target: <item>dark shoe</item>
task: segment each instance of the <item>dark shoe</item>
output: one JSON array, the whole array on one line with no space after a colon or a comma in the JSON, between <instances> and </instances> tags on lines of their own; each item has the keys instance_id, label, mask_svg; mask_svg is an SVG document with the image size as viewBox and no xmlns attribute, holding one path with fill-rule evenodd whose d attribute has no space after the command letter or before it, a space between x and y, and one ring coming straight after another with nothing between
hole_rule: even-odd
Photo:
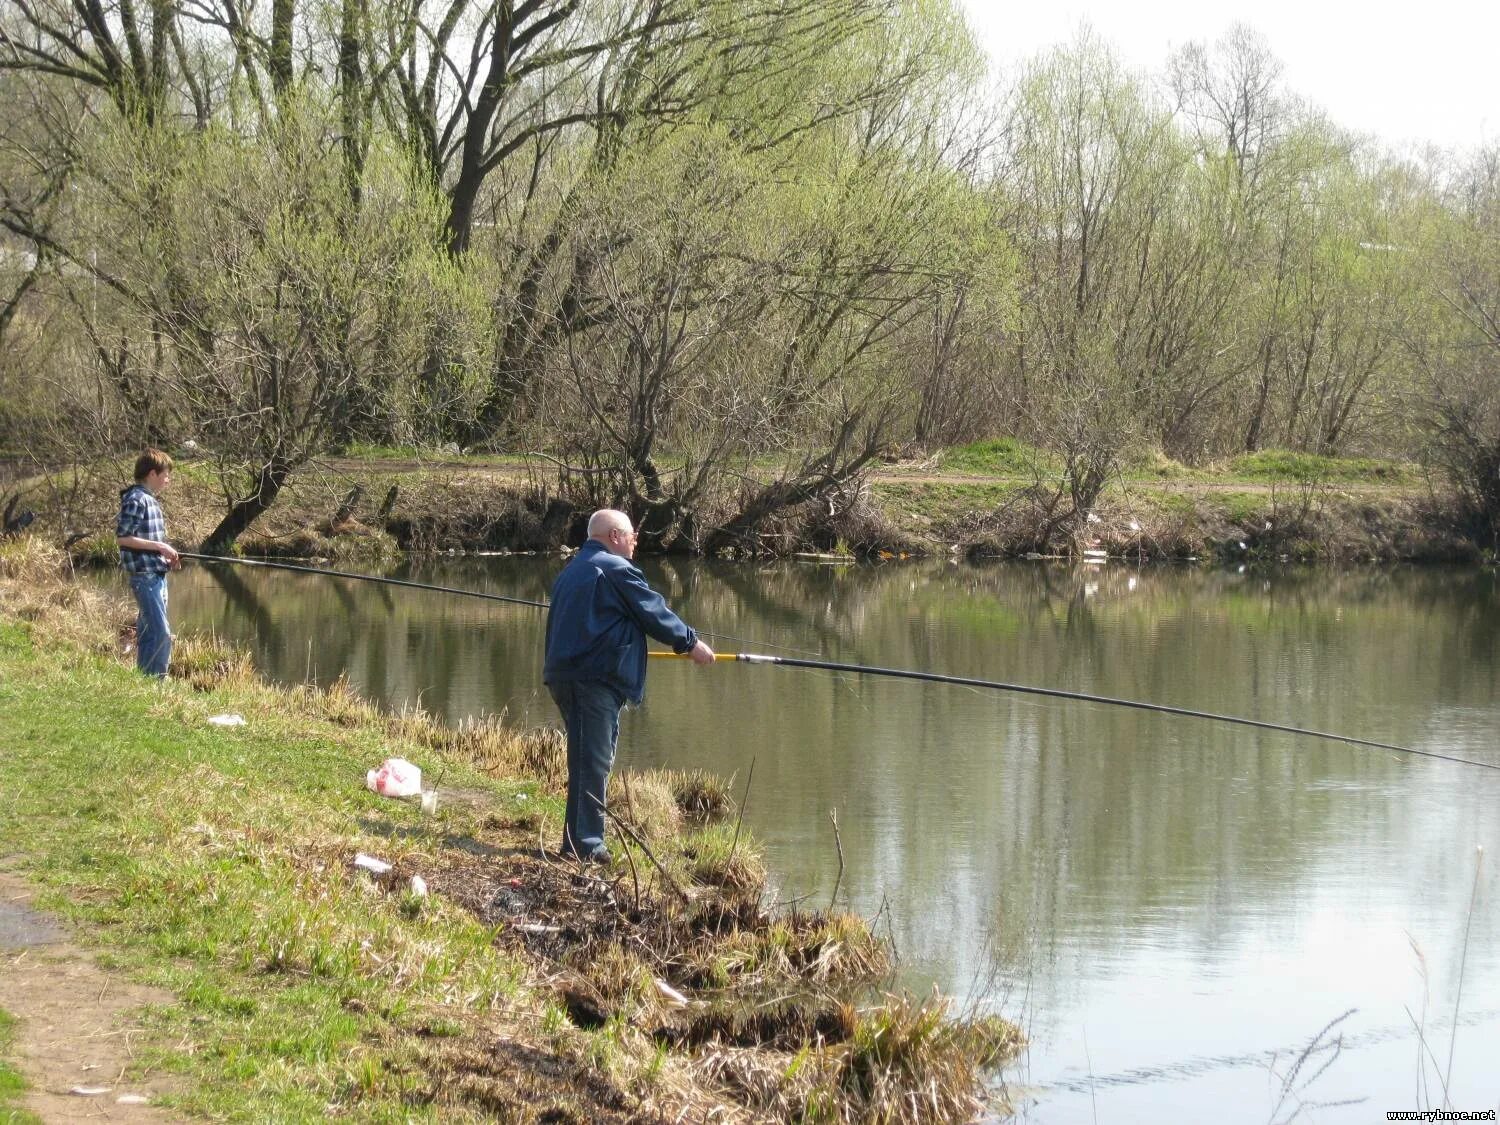
<instances>
[{"instance_id":1,"label":"dark shoe","mask_svg":"<svg viewBox=\"0 0 1500 1125\"><path fill-rule=\"evenodd\" d=\"M605 865L612 863L612 855L606 845L600 844L590 851L578 853L570 846L566 846L560 849L561 858L567 861Z\"/></svg>"}]
</instances>

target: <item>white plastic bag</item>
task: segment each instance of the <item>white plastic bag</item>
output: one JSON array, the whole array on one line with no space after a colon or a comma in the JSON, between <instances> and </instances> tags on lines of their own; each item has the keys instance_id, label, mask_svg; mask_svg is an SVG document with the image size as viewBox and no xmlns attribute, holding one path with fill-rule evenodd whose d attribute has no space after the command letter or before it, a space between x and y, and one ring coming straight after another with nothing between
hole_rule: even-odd
<instances>
[{"instance_id":1,"label":"white plastic bag","mask_svg":"<svg viewBox=\"0 0 1500 1125\"><path fill-rule=\"evenodd\" d=\"M389 797L411 797L421 794L421 770L404 758L391 758L384 761L379 768L367 771L367 788L379 794Z\"/></svg>"},{"instance_id":2,"label":"white plastic bag","mask_svg":"<svg viewBox=\"0 0 1500 1125\"><path fill-rule=\"evenodd\" d=\"M356 868L367 871L374 875L383 875L391 871L392 865L388 862L361 852L356 854L353 864Z\"/></svg>"}]
</instances>

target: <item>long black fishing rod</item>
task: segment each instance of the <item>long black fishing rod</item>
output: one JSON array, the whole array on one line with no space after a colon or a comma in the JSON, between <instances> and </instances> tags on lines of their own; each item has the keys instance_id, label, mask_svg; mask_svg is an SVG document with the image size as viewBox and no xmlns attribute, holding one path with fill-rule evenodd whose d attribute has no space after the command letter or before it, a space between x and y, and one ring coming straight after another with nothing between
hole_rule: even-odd
<instances>
[{"instance_id":1,"label":"long black fishing rod","mask_svg":"<svg viewBox=\"0 0 1500 1125\"><path fill-rule=\"evenodd\" d=\"M1469 765L1499 771L1500 763L1491 763L1345 735L1233 716L1134 700L1035 686L901 669L748 653L716 654L716 661L775 665L964 686L1121 707L1245 726ZM204 562L254 566L369 582L484 599L544 609L549 607L547 602L413 581L278 562L180 552L180 557ZM652 651L651 657L685 659L687 655ZM702 631L702 635L727 640L741 639ZM767 644L762 647L781 647Z\"/></svg>"},{"instance_id":2,"label":"long black fishing rod","mask_svg":"<svg viewBox=\"0 0 1500 1125\"><path fill-rule=\"evenodd\" d=\"M1499 771L1500 763L1487 762L1313 729L1135 700L1028 685L893 668L745 653L715 654L716 661L815 669L996 690L1134 709L1245 726L1418 756ZM688 659L688 654L653 651L648 654L653 658Z\"/></svg>"},{"instance_id":3,"label":"long black fishing rod","mask_svg":"<svg viewBox=\"0 0 1500 1125\"><path fill-rule=\"evenodd\" d=\"M327 577L334 577L488 600L543 609L549 608L549 602L490 593L464 588L451 587L373 575L292 564L278 561L209 555L189 552L179 552L179 557L214 564L228 564L284 570ZM750 644L768 648L799 652L808 651L733 636L699 630L701 635L719 640Z\"/></svg>"},{"instance_id":4,"label":"long black fishing rod","mask_svg":"<svg viewBox=\"0 0 1500 1125\"><path fill-rule=\"evenodd\" d=\"M298 565L274 561L178 552L181 558L216 564L229 564L277 569L329 577L334 577L457 595L546 609L548 602L489 593L468 589L442 586L380 576Z\"/></svg>"}]
</instances>

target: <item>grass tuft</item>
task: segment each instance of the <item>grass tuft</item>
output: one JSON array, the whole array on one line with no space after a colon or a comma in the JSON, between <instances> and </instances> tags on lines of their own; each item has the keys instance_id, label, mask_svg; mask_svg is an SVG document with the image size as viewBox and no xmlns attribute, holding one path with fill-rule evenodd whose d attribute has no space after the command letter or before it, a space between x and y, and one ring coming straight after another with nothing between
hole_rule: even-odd
<instances>
[{"instance_id":1,"label":"grass tuft","mask_svg":"<svg viewBox=\"0 0 1500 1125\"><path fill-rule=\"evenodd\" d=\"M837 1057L824 1086L814 1092L814 1102L825 1102L827 1093L843 1094L843 1114L867 1122L906 1123L970 1120L983 1109L973 1093L986 1071L1013 1056L1023 1043L1015 1026L995 1017L952 1019L950 1001L936 997L919 1000L906 996L892 996L883 1005L860 1014L854 1036Z\"/></svg>"},{"instance_id":2,"label":"grass tuft","mask_svg":"<svg viewBox=\"0 0 1500 1125\"><path fill-rule=\"evenodd\" d=\"M735 806L725 780L707 771L694 769L685 771L669 770L661 771L665 782L671 790L678 809L688 821L700 825L709 824L726 818Z\"/></svg>"},{"instance_id":3,"label":"grass tuft","mask_svg":"<svg viewBox=\"0 0 1500 1125\"><path fill-rule=\"evenodd\" d=\"M173 644L169 669L169 676L188 682L195 691L206 692L228 686L248 686L256 681L257 675L249 652L236 647L216 635L211 635L188 635L177 639Z\"/></svg>"}]
</instances>

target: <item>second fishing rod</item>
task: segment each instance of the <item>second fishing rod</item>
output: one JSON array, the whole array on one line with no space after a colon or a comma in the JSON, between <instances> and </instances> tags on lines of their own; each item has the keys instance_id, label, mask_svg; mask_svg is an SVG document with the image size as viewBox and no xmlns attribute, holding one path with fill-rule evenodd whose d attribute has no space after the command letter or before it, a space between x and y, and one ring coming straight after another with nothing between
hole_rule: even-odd
<instances>
[{"instance_id":1,"label":"second fishing rod","mask_svg":"<svg viewBox=\"0 0 1500 1125\"><path fill-rule=\"evenodd\" d=\"M1009 682L879 666L754 653L718 653L715 661L767 665L985 689L1137 710L1259 729L1460 764L1492 771L1500 770L1500 764L1333 732L1144 701ZM180 557L213 564L230 564L283 570L327 577L342 578L546 609L548 602L465 589L265 560L253 560L182 552ZM650 657L664 659L687 659L686 653L650 652ZM702 631L703 636L736 641L741 639ZM780 647L763 643L760 647Z\"/></svg>"}]
</instances>

